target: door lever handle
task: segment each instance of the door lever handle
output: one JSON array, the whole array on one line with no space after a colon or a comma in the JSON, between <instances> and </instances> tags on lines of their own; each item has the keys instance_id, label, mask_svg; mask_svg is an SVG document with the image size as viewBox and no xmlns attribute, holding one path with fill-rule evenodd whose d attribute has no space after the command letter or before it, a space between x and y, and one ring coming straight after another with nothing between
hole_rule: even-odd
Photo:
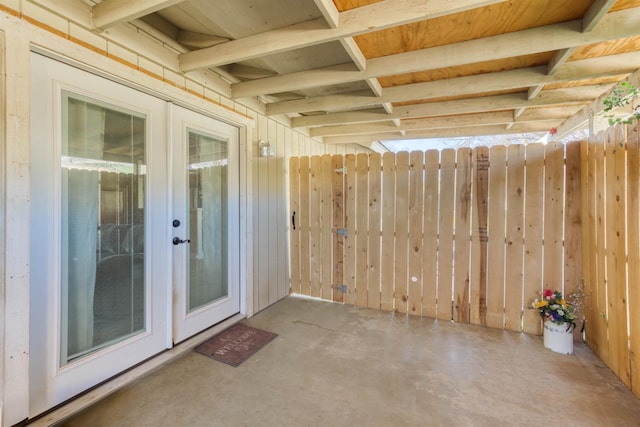
<instances>
[{"instance_id":1,"label":"door lever handle","mask_svg":"<svg viewBox=\"0 0 640 427\"><path fill-rule=\"evenodd\" d=\"M183 240L178 237L174 237L172 241L173 245L177 245L183 243L190 243L190 239Z\"/></svg>"}]
</instances>

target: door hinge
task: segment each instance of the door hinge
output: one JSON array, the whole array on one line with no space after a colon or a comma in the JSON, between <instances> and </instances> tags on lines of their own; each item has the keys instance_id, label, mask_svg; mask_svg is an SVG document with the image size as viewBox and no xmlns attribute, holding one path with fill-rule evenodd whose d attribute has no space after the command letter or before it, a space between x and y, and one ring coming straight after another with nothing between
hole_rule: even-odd
<instances>
[{"instance_id":1,"label":"door hinge","mask_svg":"<svg viewBox=\"0 0 640 427\"><path fill-rule=\"evenodd\" d=\"M342 236L347 237L348 233L346 228L335 229L335 233Z\"/></svg>"},{"instance_id":2,"label":"door hinge","mask_svg":"<svg viewBox=\"0 0 640 427\"><path fill-rule=\"evenodd\" d=\"M339 286L333 286L334 289L343 293L347 293L347 286L345 285L341 285Z\"/></svg>"},{"instance_id":3,"label":"door hinge","mask_svg":"<svg viewBox=\"0 0 640 427\"><path fill-rule=\"evenodd\" d=\"M334 172L345 174L347 173L347 168L345 167L341 167L343 168L334 169Z\"/></svg>"}]
</instances>

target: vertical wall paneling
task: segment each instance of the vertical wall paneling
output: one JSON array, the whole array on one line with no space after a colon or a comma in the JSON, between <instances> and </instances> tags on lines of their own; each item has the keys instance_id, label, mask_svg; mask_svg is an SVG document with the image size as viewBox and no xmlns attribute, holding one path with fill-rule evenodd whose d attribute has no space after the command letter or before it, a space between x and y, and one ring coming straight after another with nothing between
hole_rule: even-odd
<instances>
[{"instance_id":1,"label":"vertical wall paneling","mask_svg":"<svg viewBox=\"0 0 640 427\"><path fill-rule=\"evenodd\" d=\"M332 249L333 242L331 230L333 218L332 209L332 175L331 170L332 160L332 156L324 154L321 158L320 172L321 190L320 200L321 206L320 210L321 214L320 233L320 252L321 284L320 297L326 300L332 300L332 285L333 281L332 272L333 268Z\"/></svg>"},{"instance_id":2,"label":"vertical wall paneling","mask_svg":"<svg viewBox=\"0 0 640 427\"><path fill-rule=\"evenodd\" d=\"M472 202L471 197L471 150L467 148L462 148L457 151L456 175L455 186L455 209L454 232L454 286L453 319L460 323L469 323L470 309L470 290L469 286L470 274L469 264L470 250L470 233Z\"/></svg>"},{"instance_id":3,"label":"vertical wall paneling","mask_svg":"<svg viewBox=\"0 0 640 427\"><path fill-rule=\"evenodd\" d=\"M408 234L409 241L408 276L408 290L407 313L414 315L422 315L423 264L423 216L424 203L423 199L424 183L424 153L420 151L415 151L410 153L409 182L409 211Z\"/></svg>"},{"instance_id":4,"label":"vertical wall paneling","mask_svg":"<svg viewBox=\"0 0 640 427\"><path fill-rule=\"evenodd\" d=\"M266 230L268 230L268 245L266 251L268 276L266 285L268 290L267 302L266 306L273 304L278 300L278 283L279 277L278 272L280 269L278 247L278 241L285 233L279 234L279 227L278 223L282 218L281 214L278 207L283 200L278 196L284 193L280 192L279 183L284 176L280 169L277 157L263 159L267 169L268 183L267 195L268 211L268 222ZM277 122L273 120L268 120L267 125L267 141L275 148L277 144L278 136Z\"/></svg>"},{"instance_id":5,"label":"vertical wall paneling","mask_svg":"<svg viewBox=\"0 0 640 427\"><path fill-rule=\"evenodd\" d=\"M368 161L369 155L363 153L356 155L356 226L354 234L356 241L356 305L364 307L368 306L367 300L368 286L367 282L368 276L368 265L369 261L368 252L369 248L368 243L369 233L368 214L369 196L368 192L369 186L369 178Z\"/></svg>"},{"instance_id":6,"label":"vertical wall paneling","mask_svg":"<svg viewBox=\"0 0 640 427\"><path fill-rule=\"evenodd\" d=\"M410 157L408 152L399 152L396 156L396 171L395 184L396 202L395 206L396 212L395 261L394 283L395 287L394 298L395 310L401 313L407 313L408 291L408 240L409 226L408 222L409 218L409 169Z\"/></svg>"},{"instance_id":7,"label":"vertical wall paneling","mask_svg":"<svg viewBox=\"0 0 640 427\"><path fill-rule=\"evenodd\" d=\"M487 304L487 326L497 328L503 328L504 324L505 263L505 258L506 196L506 147L502 146L491 147L489 154L490 167L489 172L489 196L488 229Z\"/></svg>"},{"instance_id":8,"label":"vertical wall paneling","mask_svg":"<svg viewBox=\"0 0 640 427\"><path fill-rule=\"evenodd\" d=\"M332 219L332 227L324 232L331 232L333 244L333 279L331 284L333 301L340 302L344 302L344 295L341 288L344 284L344 253L345 237L341 234L337 233L337 230L345 228L344 195L344 176L343 169L345 166L344 157L340 155L334 155L331 160L331 183L332 189L331 193L332 199L332 208L333 212Z\"/></svg>"},{"instance_id":9,"label":"vertical wall paneling","mask_svg":"<svg viewBox=\"0 0 640 427\"><path fill-rule=\"evenodd\" d=\"M423 316L436 318L437 278L438 229L439 201L439 152L435 150L426 151L425 158L424 207L423 234L423 297L422 301L423 305L422 310Z\"/></svg>"},{"instance_id":10,"label":"vertical wall paneling","mask_svg":"<svg viewBox=\"0 0 640 427\"><path fill-rule=\"evenodd\" d=\"M270 226L269 221L270 193L269 181L270 177L269 168L269 159L256 156L254 159L256 164L255 173L255 180L254 195L256 198L256 209L254 215L256 225L255 229L257 238L257 246L254 266L258 267L254 271L254 275L257 286L257 295L254 296L258 306L256 311L269 305L269 255L272 251L270 247L271 240L269 230ZM259 115L257 126L257 135L259 140L268 140L269 136L268 131L268 118Z\"/></svg>"},{"instance_id":11,"label":"vertical wall paneling","mask_svg":"<svg viewBox=\"0 0 640 427\"><path fill-rule=\"evenodd\" d=\"M356 168L356 155L346 155L345 195L345 210L346 218L345 222L346 230L345 242L344 283L346 290L344 297L344 302L348 304L354 305L356 301L355 287L356 285L356 261L357 257L356 250L356 244L357 244L355 232L356 228L356 179L357 175Z\"/></svg>"},{"instance_id":12,"label":"vertical wall paneling","mask_svg":"<svg viewBox=\"0 0 640 427\"><path fill-rule=\"evenodd\" d=\"M440 199L439 226L438 234L439 238L438 275L437 318L441 319L452 320L452 312L453 242L454 211L455 167L455 150L451 149L441 151Z\"/></svg>"},{"instance_id":13,"label":"vertical wall paneling","mask_svg":"<svg viewBox=\"0 0 640 427\"><path fill-rule=\"evenodd\" d=\"M472 187L472 231L471 256L470 307L470 323L478 325L486 325L487 268L487 256L488 240L487 236L488 216L488 184L489 162L489 151L487 147L480 147L473 150L473 163L472 170L474 175Z\"/></svg>"},{"instance_id":14,"label":"vertical wall paneling","mask_svg":"<svg viewBox=\"0 0 640 427\"><path fill-rule=\"evenodd\" d=\"M506 262L505 275L505 328L514 331L521 331L521 323L523 292L523 232L524 186L524 146L512 145L507 148L507 169L506 234L506 249L505 258Z\"/></svg>"},{"instance_id":15,"label":"vertical wall paneling","mask_svg":"<svg viewBox=\"0 0 640 427\"><path fill-rule=\"evenodd\" d=\"M565 182L565 226L564 261L564 290L567 297L576 294L583 281L582 249L583 245L582 236L582 196L580 151L581 147L581 142L569 142L566 147ZM577 306L576 332L574 334L574 340L581 341L582 337L581 330L583 311Z\"/></svg>"},{"instance_id":16,"label":"vertical wall paneling","mask_svg":"<svg viewBox=\"0 0 640 427\"><path fill-rule=\"evenodd\" d=\"M544 265L539 261L543 259L543 226L546 219L544 215L544 146L540 144L531 144L526 147L525 159L526 164L525 177L526 187L525 210L525 223L524 232L525 236L524 249L524 300L526 308L523 312L523 330L527 333L540 334L542 330L542 321L537 310L528 309L529 304L534 298L538 298L542 289L543 271Z\"/></svg>"},{"instance_id":17,"label":"vertical wall paneling","mask_svg":"<svg viewBox=\"0 0 640 427\"><path fill-rule=\"evenodd\" d=\"M291 292L296 293L301 293L300 268L300 226L299 228L300 214L299 202L300 194L300 184L299 157L291 157L289 169L290 173L289 177L290 197L290 216L291 220L290 229L290 260Z\"/></svg>"},{"instance_id":18,"label":"vertical wall paneling","mask_svg":"<svg viewBox=\"0 0 640 427\"><path fill-rule=\"evenodd\" d=\"M382 192L382 236L381 251L382 255L381 274L381 301L380 305L381 309L388 311L392 311L394 307L393 300L393 289L395 265L395 226L396 222L395 215L395 199L396 195L395 190L395 163L396 157L394 153L383 153L383 175L382 179L383 185Z\"/></svg>"},{"instance_id":19,"label":"vertical wall paneling","mask_svg":"<svg viewBox=\"0 0 640 427\"><path fill-rule=\"evenodd\" d=\"M367 269L367 306L371 308L380 308L380 303L381 299L380 292L381 281L380 277L381 263L380 251L381 237L381 213L380 209L381 203L381 180L382 158L379 153L374 153L369 156L369 196L368 200L369 214L368 264Z\"/></svg>"},{"instance_id":20,"label":"vertical wall paneling","mask_svg":"<svg viewBox=\"0 0 640 427\"><path fill-rule=\"evenodd\" d=\"M277 140L275 143L276 156L273 160L276 166L276 172L275 179L277 184L276 188L277 192L274 197L277 201L276 208L276 213L277 233L276 237L277 243L277 282L275 288L275 299L270 297L270 303L275 302L285 297L288 293L289 269L288 262L287 239L288 221L286 197L287 193L286 177L288 176L286 169L288 159L284 154L285 135L290 134L291 131L283 125L279 124L277 130Z\"/></svg>"}]
</instances>

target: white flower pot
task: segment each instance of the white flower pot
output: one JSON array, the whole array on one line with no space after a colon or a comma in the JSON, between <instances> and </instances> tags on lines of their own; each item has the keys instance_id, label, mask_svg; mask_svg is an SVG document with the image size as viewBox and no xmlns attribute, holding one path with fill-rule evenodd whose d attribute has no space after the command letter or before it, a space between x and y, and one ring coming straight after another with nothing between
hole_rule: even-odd
<instances>
[{"instance_id":1,"label":"white flower pot","mask_svg":"<svg viewBox=\"0 0 640 427\"><path fill-rule=\"evenodd\" d=\"M544 340L544 347L561 354L573 354L573 328L569 328L570 324L566 323L559 324L549 321L544 321L544 330L543 334Z\"/></svg>"}]
</instances>

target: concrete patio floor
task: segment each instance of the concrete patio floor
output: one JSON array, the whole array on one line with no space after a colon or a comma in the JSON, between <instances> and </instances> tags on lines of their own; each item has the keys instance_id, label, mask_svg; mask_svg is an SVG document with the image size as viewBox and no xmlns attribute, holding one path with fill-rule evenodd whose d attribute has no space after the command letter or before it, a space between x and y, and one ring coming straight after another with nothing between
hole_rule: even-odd
<instances>
[{"instance_id":1,"label":"concrete patio floor","mask_svg":"<svg viewBox=\"0 0 640 427\"><path fill-rule=\"evenodd\" d=\"M236 369L196 353L191 352L114 393L60 425L71 427L145 426L423 426L640 426L640 402L586 346L577 344L573 355L560 355L544 349L541 337L429 319L416 318L299 297L291 296L242 322L280 335Z\"/></svg>"}]
</instances>

